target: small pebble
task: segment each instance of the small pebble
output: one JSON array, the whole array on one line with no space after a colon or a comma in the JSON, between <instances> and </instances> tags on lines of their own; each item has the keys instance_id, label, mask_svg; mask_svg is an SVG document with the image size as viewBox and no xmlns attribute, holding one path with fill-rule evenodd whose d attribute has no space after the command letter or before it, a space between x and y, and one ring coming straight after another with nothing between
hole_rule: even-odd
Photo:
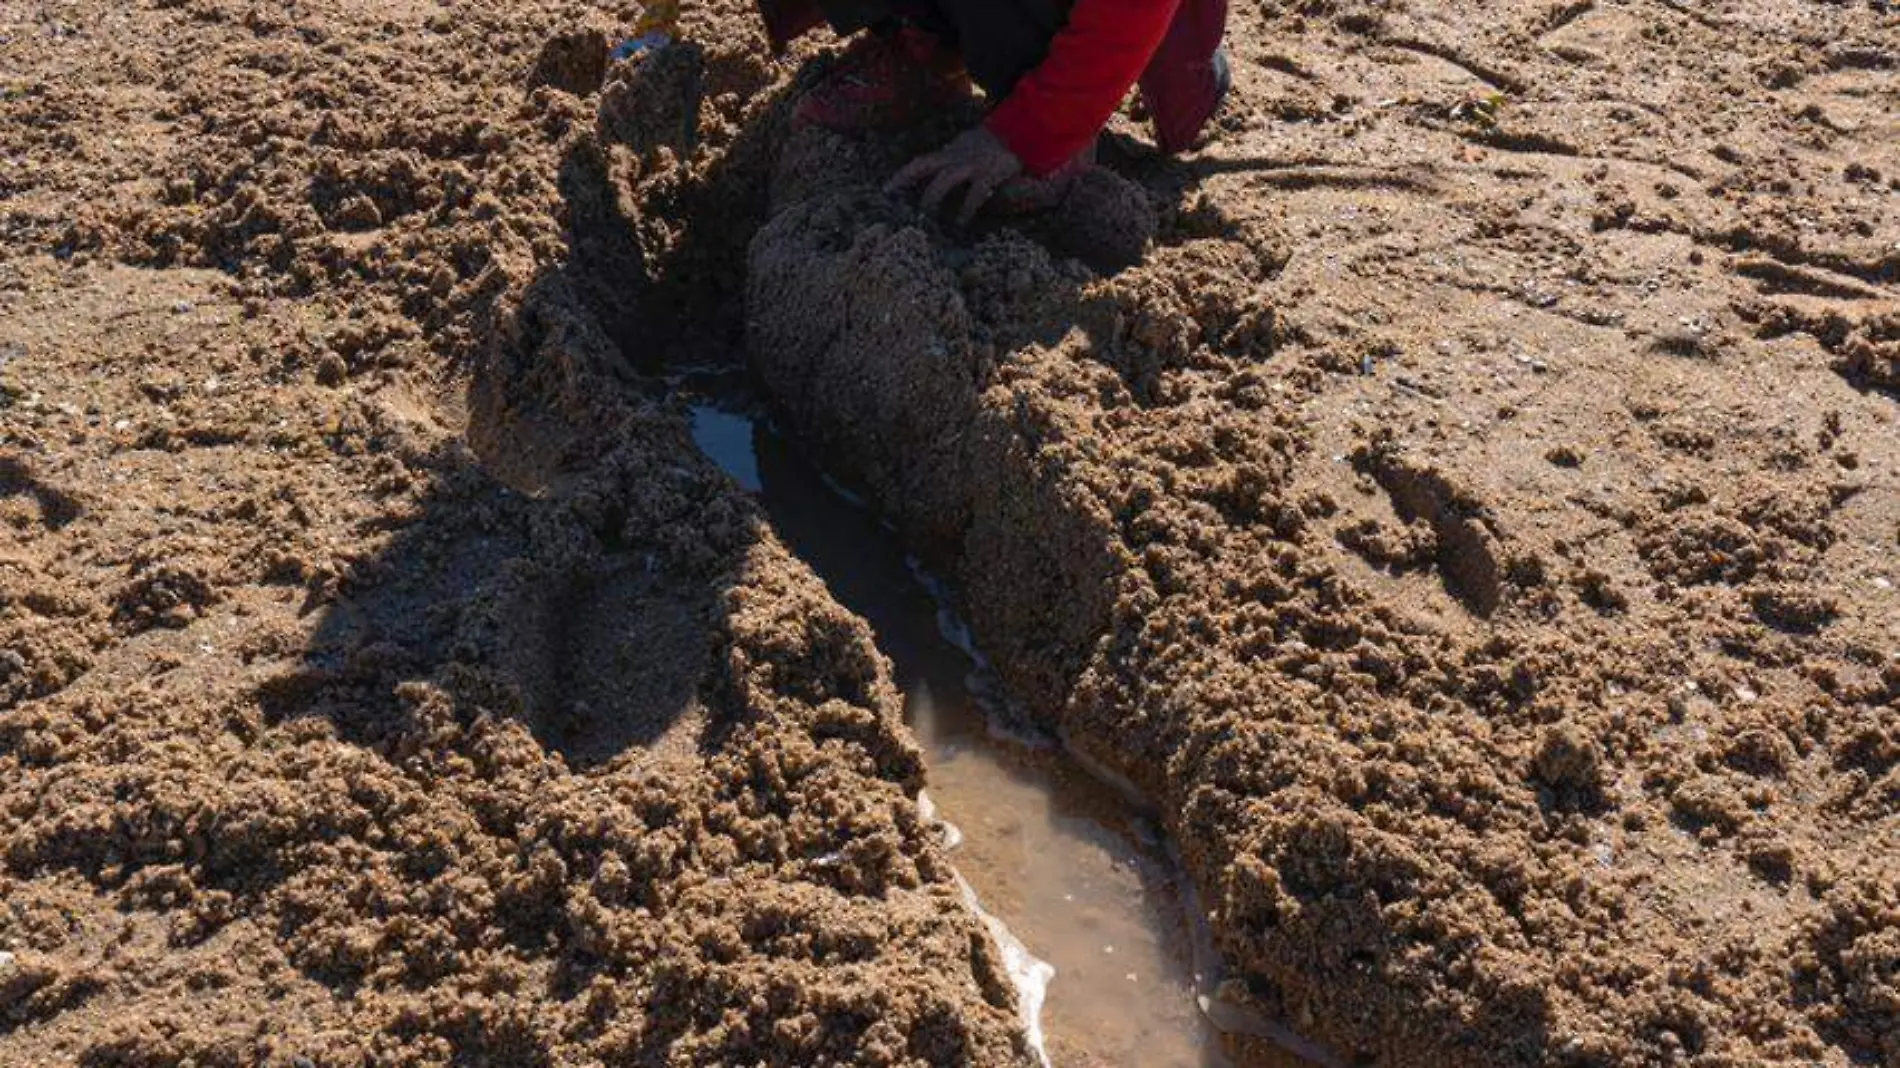
<instances>
[{"instance_id":1,"label":"small pebble","mask_svg":"<svg viewBox=\"0 0 1900 1068\"><path fill-rule=\"evenodd\" d=\"M0 951L0 969L10 968L16 962L16 957L14 953L7 951Z\"/></svg>"},{"instance_id":2,"label":"small pebble","mask_svg":"<svg viewBox=\"0 0 1900 1068\"><path fill-rule=\"evenodd\" d=\"M191 301L181 300L173 303L171 309L173 313L182 315L188 314L194 310L194 305Z\"/></svg>"},{"instance_id":3,"label":"small pebble","mask_svg":"<svg viewBox=\"0 0 1900 1068\"><path fill-rule=\"evenodd\" d=\"M1891 590L1894 584L1888 579L1884 577L1875 577L1872 581L1875 586L1882 590Z\"/></svg>"}]
</instances>

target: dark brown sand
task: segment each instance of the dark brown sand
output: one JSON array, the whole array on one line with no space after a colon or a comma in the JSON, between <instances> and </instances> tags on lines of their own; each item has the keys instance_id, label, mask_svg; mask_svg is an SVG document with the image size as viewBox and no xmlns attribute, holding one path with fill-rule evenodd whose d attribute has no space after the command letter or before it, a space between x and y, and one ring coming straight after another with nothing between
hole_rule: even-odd
<instances>
[{"instance_id":1,"label":"dark brown sand","mask_svg":"<svg viewBox=\"0 0 1900 1068\"><path fill-rule=\"evenodd\" d=\"M635 10L564 2L52 0L0 8L0 1064L1032 1064L998 957L913 799L925 776L874 635L784 550L754 505L692 449L683 414L647 387L666 361L748 352L777 403L831 465L872 490L915 548L961 584L979 639L1021 706L1148 792L1167 815L1248 1006L1385 1065L1900 1064L1900 409L1899 22L1874 1L1284 2L1235 9L1236 100L1206 151L1177 164L1146 156L1127 115L1106 176L1048 218L948 231L875 190L908 146L784 136L784 103L817 45L775 64L743 3L688 6L686 46L635 69L599 60Z\"/></svg>"},{"instance_id":2,"label":"dark brown sand","mask_svg":"<svg viewBox=\"0 0 1900 1068\"><path fill-rule=\"evenodd\" d=\"M720 235L649 219L646 203L730 193L711 172L778 80L750 23L725 10L693 14L709 46L593 91L571 51L605 43L579 5L189 2L7 6L0 147L6 239L0 265L0 1056L5 1065L1032 1064L1005 974L914 801L923 769L872 635L782 549L754 506L692 448L683 413L645 399L625 345L690 290L716 301L702 271ZM711 91L699 164L681 160L700 67Z\"/></svg>"},{"instance_id":3,"label":"dark brown sand","mask_svg":"<svg viewBox=\"0 0 1900 1068\"><path fill-rule=\"evenodd\" d=\"M1181 166L1125 157L1161 225L1140 266L1104 276L1062 259L1096 238L946 231L877 192L889 156L813 133L789 144L751 258L749 355L797 429L854 475L968 595L974 628L1021 704L1161 802L1252 1003L1349 1052L1389 1065L1900 1064L1900 603L1894 314L1900 294L1895 16L1876 5L1735 3L1708 13L1661 3L1452 5L1271 4L1239 16L1240 101L1211 147Z\"/></svg>"}]
</instances>

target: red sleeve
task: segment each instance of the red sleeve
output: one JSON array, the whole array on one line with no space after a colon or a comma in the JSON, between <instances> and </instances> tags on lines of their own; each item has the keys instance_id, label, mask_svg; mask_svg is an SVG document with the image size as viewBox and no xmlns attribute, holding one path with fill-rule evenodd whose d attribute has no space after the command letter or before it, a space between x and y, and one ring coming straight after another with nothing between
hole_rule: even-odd
<instances>
[{"instance_id":1,"label":"red sleeve","mask_svg":"<svg viewBox=\"0 0 1900 1068\"><path fill-rule=\"evenodd\" d=\"M1076 0L1067 24L1055 37L1043 62L1022 78L986 121L987 128L1017 155L1029 173L1046 176L1080 153L1101 130L1145 69L1164 36L1181 0Z\"/></svg>"}]
</instances>

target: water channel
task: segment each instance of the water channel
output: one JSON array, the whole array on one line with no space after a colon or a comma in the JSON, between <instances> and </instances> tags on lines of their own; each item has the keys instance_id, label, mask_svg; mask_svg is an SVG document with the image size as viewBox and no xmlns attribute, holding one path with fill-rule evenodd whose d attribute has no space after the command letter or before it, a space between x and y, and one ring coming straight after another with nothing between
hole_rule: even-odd
<instances>
[{"instance_id":1,"label":"water channel","mask_svg":"<svg viewBox=\"0 0 1900 1068\"><path fill-rule=\"evenodd\" d=\"M1195 943L1180 877L1158 829L1125 794L1088 773L1053 740L1010 721L982 662L940 586L905 555L895 535L864 505L803 460L794 446L729 390L688 389L695 441L737 482L760 499L779 535L827 584L836 599L869 621L904 693L906 719L925 751L928 768L927 800L944 826L953 861L981 909L1018 941L1017 980L1048 1062L1060 1068L1137 1065L1147 1068L1213 1068L1234 1065L1201 1004L1207 976L1197 983ZM1246 1068L1311 1068L1292 1054L1248 1052Z\"/></svg>"}]
</instances>

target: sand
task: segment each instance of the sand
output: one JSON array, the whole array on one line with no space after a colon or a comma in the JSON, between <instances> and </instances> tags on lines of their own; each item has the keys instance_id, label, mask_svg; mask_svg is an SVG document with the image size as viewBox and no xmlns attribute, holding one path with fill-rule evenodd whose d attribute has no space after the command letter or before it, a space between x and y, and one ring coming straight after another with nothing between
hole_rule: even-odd
<instances>
[{"instance_id":1,"label":"sand","mask_svg":"<svg viewBox=\"0 0 1900 1068\"><path fill-rule=\"evenodd\" d=\"M875 635L783 548L753 502L700 455L658 380L670 366L745 357L787 424L949 578L1015 704L1154 799L1207 906L1235 1001L1376 1065L1900 1064L1900 209L1900 22L1879 2L1279 3L1235 10L1236 98L1206 148L1179 162L1151 156L1131 105L1091 182L1049 215L950 228L877 191L884 174L952 124L887 143L787 131L786 105L826 62L820 40L775 63L744 4L689 5L683 45L637 65L603 61L632 5L328 0L288 9L231 0L69 1L0 11L0 1050L5 1064L1033 1064L997 953L914 798L926 777Z\"/></svg>"},{"instance_id":2,"label":"sand","mask_svg":"<svg viewBox=\"0 0 1900 1068\"><path fill-rule=\"evenodd\" d=\"M1238 15L1239 101L1206 151L1180 165L1154 161L1128 123L1118 169L1146 192L1158 234L1139 265L1116 273L1065 262L1070 243L942 228L878 192L888 157L809 133L783 153L771 220L752 243L749 358L795 427L887 508L964 590L974 630L1022 705L1158 801L1206 898L1220 946L1249 982L1244 1000L1369 1063L1419 1065L1900 1064L1895 968L1900 602L1892 592L1900 527L1893 370L1900 283L1893 14L1859 6L1739 4L1706 14L1656 3L1583 5L1270 5Z\"/></svg>"},{"instance_id":3,"label":"sand","mask_svg":"<svg viewBox=\"0 0 1900 1068\"><path fill-rule=\"evenodd\" d=\"M776 78L751 30L726 54L675 53L664 70L616 73L609 100L654 119L639 145L576 95L571 56L551 87L527 87L547 50L604 43L578 6L318 4L287 15L241 3L11 7L1 30L25 80L9 87L1 135L9 162L0 380L0 702L0 1062L28 1064L1032 1064L1006 977L914 800L922 767L872 635L775 541L756 506L692 448L684 414L651 397L621 346L685 280L659 261L698 231L641 223L641 200L705 180L657 157L687 150L664 116L703 62L723 97L710 118L742 122L735 89ZM661 192L629 188L644 165Z\"/></svg>"}]
</instances>

